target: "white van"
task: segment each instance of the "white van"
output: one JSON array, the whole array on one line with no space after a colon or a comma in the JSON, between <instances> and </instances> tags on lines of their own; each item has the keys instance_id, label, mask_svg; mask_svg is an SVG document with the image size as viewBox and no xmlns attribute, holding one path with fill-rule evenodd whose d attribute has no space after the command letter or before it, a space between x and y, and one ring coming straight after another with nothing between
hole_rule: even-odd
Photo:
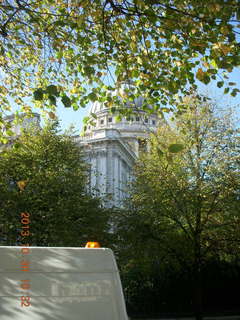
<instances>
[{"instance_id":1,"label":"white van","mask_svg":"<svg viewBox=\"0 0 240 320\"><path fill-rule=\"evenodd\" d=\"M127 320L127 317L121 283L114 255L110 249L102 248L95 248L91 249L85 248L61 247L0 247L0 320Z\"/></svg>"}]
</instances>

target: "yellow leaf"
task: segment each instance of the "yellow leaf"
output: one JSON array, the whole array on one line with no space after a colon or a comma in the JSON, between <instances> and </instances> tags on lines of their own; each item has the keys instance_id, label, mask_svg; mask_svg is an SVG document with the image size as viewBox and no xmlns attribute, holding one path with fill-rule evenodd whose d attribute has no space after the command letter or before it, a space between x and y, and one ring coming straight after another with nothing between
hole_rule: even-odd
<instances>
[{"instance_id":1,"label":"yellow leaf","mask_svg":"<svg viewBox=\"0 0 240 320\"><path fill-rule=\"evenodd\" d=\"M217 4L219 3L213 3L215 4L210 4L208 7L209 11L216 12L217 11L218 12L222 9L221 5Z\"/></svg>"},{"instance_id":2,"label":"yellow leaf","mask_svg":"<svg viewBox=\"0 0 240 320\"><path fill-rule=\"evenodd\" d=\"M52 119L56 119L56 115L52 112L48 112L49 117Z\"/></svg>"},{"instance_id":3,"label":"yellow leaf","mask_svg":"<svg viewBox=\"0 0 240 320\"><path fill-rule=\"evenodd\" d=\"M134 51L137 47L136 42L132 41L131 40L130 46L131 50L133 50Z\"/></svg>"},{"instance_id":4,"label":"yellow leaf","mask_svg":"<svg viewBox=\"0 0 240 320\"><path fill-rule=\"evenodd\" d=\"M192 43L193 46L202 47L206 47L206 43L200 42L195 42L197 41L193 42Z\"/></svg>"},{"instance_id":5,"label":"yellow leaf","mask_svg":"<svg viewBox=\"0 0 240 320\"><path fill-rule=\"evenodd\" d=\"M229 31L229 30L228 26L224 26L222 27L221 27L220 31L223 33L221 34L228 35Z\"/></svg>"},{"instance_id":6,"label":"yellow leaf","mask_svg":"<svg viewBox=\"0 0 240 320\"><path fill-rule=\"evenodd\" d=\"M151 47L151 43L150 40L146 40L145 43L147 48L150 48Z\"/></svg>"},{"instance_id":7,"label":"yellow leaf","mask_svg":"<svg viewBox=\"0 0 240 320\"><path fill-rule=\"evenodd\" d=\"M205 62L204 61L203 65L205 68L209 68L210 67L209 63Z\"/></svg>"},{"instance_id":8,"label":"yellow leaf","mask_svg":"<svg viewBox=\"0 0 240 320\"><path fill-rule=\"evenodd\" d=\"M106 103L107 107L110 107L108 108L112 107L113 103L114 102L110 101L108 103L107 101L107 105ZM122 96L121 93L120 96Z\"/></svg>"},{"instance_id":9,"label":"yellow leaf","mask_svg":"<svg viewBox=\"0 0 240 320\"><path fill-rule=\"evenodd\" d=\"M175 61L175 64L179 67L183 64L179 61Z\"/></svg>"},{"instance_id":10,"label":"yellow leaf","mask_svg":"<svg viewBox=\"0 0 240 320\"><path fill-rule=\"evenodd\" d=\"M205 73L202 69L203 68L199 68L196 75L197 79L201 80L199 81L203 80Z\"/></svg>"},{"instance_id":11,"label":"yellow leaf","mask_svg":"<svg viewBox=\"0 0 240 320\"><path fill-rule=\"evenodd\" d=\"M20 190L23 191L25 188L27 184L27 180L21 180L23 181L18 181L17 184Z\"/></svg>"},{"instance_id":12,"label":"yellow leaf","mask_svg":"<svg viewBox=\"0 0 240 320\"><path fill-rule=\"evenodd\" d=\"M223 7L219 5L221 4L216 3L216 7L215 5L216 9L216 11L220 11L222 8Z\"/></svg>"},{"instance_id":13,"label":"yellow leaf","mask_svg":"<svg viewBox=\"0 0 240 320\"><path fill-rule=\"evenodd\" d=\"M223 43L217 43L213 45L213 49L214 49L218 51L220 50L221 51L221 55L223 53L225 55L226 55L231 51L231 47Z\"/></svg>"},{"instance_id":14,"label":"yellow leaf","mask_svg":"<svg viewBox=\"0 0 240 320\"><path fill-rule=\"evenodd\" d=\"M143 64L141 63L143 62L141 57L137 57L137 61L139 64Z\"/></svg>"},{"instance_id":15,"label":"yellow leaf","mask_svg":"<svg viewBox=\"0 0 240 320\"><path fill-rule=\"evenodd\" d=\"M224 54L225 55L227 55L231 50L232 49L228 46L224 44L220 44L219 46L222 51Z\"/></svg>"},{"instance_id":16,"label":"yellow leaf","mask_svg":"<svg viewBox=\"0 0 240 320\"><path fill-rule=\"evenodd\" d=\"M134 33L131 34L131 38L135 43L137 40L137 35Z\"/></svg>"}]
</instances>

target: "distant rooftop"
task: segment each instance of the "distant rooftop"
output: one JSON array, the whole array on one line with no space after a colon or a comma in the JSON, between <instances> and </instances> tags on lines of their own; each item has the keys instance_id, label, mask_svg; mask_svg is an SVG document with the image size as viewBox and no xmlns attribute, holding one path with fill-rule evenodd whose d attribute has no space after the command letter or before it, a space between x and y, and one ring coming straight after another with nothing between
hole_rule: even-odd
<instances>
[{"instance_id":1,"label":"distant rooftop","mask_svg":"<svg viewBox=\"0 0 240 320\"><path fill-rule=\"evenodd\" d=\"M40 121L40 114L36 113L26 114L28 113L22 113L20 114L12 114L4 117L4 120L10 120L10 121L15 119L16 118L21 118L19 119L26 118L38 118Z\"/></svg>"}]
</instances>

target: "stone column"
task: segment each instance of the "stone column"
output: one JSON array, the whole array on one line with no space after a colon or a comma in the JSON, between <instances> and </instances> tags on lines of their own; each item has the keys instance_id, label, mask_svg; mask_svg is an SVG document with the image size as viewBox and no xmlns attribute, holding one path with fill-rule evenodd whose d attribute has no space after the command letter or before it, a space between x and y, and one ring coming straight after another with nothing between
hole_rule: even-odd
<instances>
[{"instance_id":1,"label":"stone column","mask_svg":"<svg viewBox=\"0 0 240 320\"><path fill-rule=\"evenodd\" d=\"M103 150L99 152L99 166L98 170L99 174L99 184L98 186L100 190L101 195L105 195L107 191L107 151L105 150Z\"/></svg>"},{"instance_id":2,"label":"stone column","mask_svg":"<svg viewBox=\"0 0 240 320\"><path fill-rule=\"evenodd\" d=\"M118 152L114 152L113 159L114 159L113 180L113 186L114 198L115 204L118 204L119 200L119 157L117 153Z\"/></svg>"},{"instance_id":3,"label":"stone column","mask_svg":"<svg viewBox=\"0 0 240 320\"><path fill-rule=\"evenodd\" d=\"M94 154L91 160L91 190L92 190L96 187L97 183L97 154Z\"/></svg>"}]
</instances>

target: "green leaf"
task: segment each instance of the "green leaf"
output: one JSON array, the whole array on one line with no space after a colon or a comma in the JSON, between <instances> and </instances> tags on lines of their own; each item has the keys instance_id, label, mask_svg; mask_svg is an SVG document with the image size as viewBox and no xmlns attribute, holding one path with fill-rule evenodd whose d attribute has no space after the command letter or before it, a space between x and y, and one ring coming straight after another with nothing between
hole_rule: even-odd
<instances>
[{"instance_id":1,"label":"green leaf","mask_svg":"<svg viewBox=\"0 0 240 320\"><path fill-rule=\"evenodd\" d=\"M210 77L206 74L205 75L202 81L203 81L203 83L207 84L211 81Z\"/></svg>"},{"instance_id":2,"label":"green leaf","mask_svg":"<svg viewBox=\"0 0 240 320\"><path fill-rule=\"evenodd\" d=\"M92 113L91 112L91 116L95 119L97 119L97 118L96 114Z\"/></svg>"},{"instance_id":3,"label":"green leaf","mask_svg":"<svg viewBox=\"0 0 240 320\"><path fill-rule=\"evenodd\" d=\"M64 105L64 107L69 108L71 107L71 99L66 95L64 95L61 100Z\"/></svg>"},{"instance_id":4,"label":"green leaf","mask_svg":"<svg viewBox=\"0 0 240 320\"><path fill-rule=\"evenodd\" d=\"M66 22L62 20L57 20L59 21L54 22L55 26L63 26L63 28L66 24Z\"/></svg>"},{"instance_id":5,"label":"green leaf","mask_svg":"<svg viewBox=\"0 0 240 320\"><path fill-rule=\"evenodd\" d=\"M80 108L79 107L77 103L73 103L75 104L72 104L73 110L76 111Z\"/></svg>"},{"instance_id":6,"label":"green leaf","mask_svg":"<svg viewBox=\"0 0 240 320\"><path fill-rule=\"evenodd\" d=\"M38 101L42 101L43 99L43 93L44 93L42 89L40 88L38 89L33 92L34 98L34 99Z\"/></svg>"},{"instance_id":7,"label":"green leaf","mask_svg":"<svg viewBox=\"0 0 240 320\"><path fill-rule=\"evenodd\" d=\"M171 153L177 153L183 150L184 149L184 145L182 144L172 144L168 147L168 151Z\"/></svg>"},{"instance_id":8,"label":"green leaf","mask_svg":"<svg viewBox=\"0 0 240 320\"><path fill-rule=\"evenodd\" d=\"M213 68L218 69L218 66L216 61L215 60L211 60L211 62L210 62Z\"/></svg>"},{"instance_id":9,"label":"green leaf","mask_svg":"<svg viewBox=\"0 0 240 320\"><path fill-rule=\"evenodd\" d=\"M135 76L135 78L139 77L139 73L140 74L138 70L136 69L135 68L132 72L132 77L134 78Z\"/></svg>"},{"instance_id":10,"label":"green leaf","mask_svg":"<svg viewBox=\"0 0 240 320\"><path fill-rule=\"evenodd\" d=\"M56 51L56 55L57 59L62 59L63 57L63 51L61 50L57 52Z\"/></svg>"},{"instance_id":11,"label":"green leaf","mask_svg":"<svg viewBox=\"0 0 240 320\"><path fill-rule=\"evenodd\" d=\"M91 101L93 101L93 102L97 100L97 96L96 93L92 92L88 95L88 96Z\"/></svg>"},{"instance_id":12,"label":"green leaf","mask_svg":"<svg viewBox=\"0 0 240 320\"><path fill-rule=\"evenodd\" d=\"M147 48L150 48L151 46L151 42L148 40L146 40L145 43Z\"/></svg>"},{"instance_id":13,"label":"green leaf","mask_svg":"<svg viewBox=\"0 0 240 320\"><path fill-rule=\"evenodd\" d=\"M7 129L9 130L6 130L6 134L9 136L13 136L14 134L14 133L11 129Z\"/></svg>"},{"instance_id":14,"label":"green leaf","mask_svg":"<svg viewBox=\"0 0 240 320\"><path fill-rule=\"evenodd\" d=\"M13 145L14 150L15 149L18 149L22 147L22 144L18 142L15 142Z\"/></svg>"},{"instance_id":15,"label":"green leaf","mask_svg":"<svg viewBox=\"0 0 240 320\"><path fill-rule=\"evenodd\" d=\"M50 103L50 104L56 106L56 100L55 96L51 95L50 94L48 98Z\"/></svg>"},{"instance_id":16,"label":"green leaf","mask_svg":"<svg viewBox=\"0 0 240 320\"><path fill-rule=\"evenodd\" d=\"M236 96L239 91L240 93L240 90L236 88L232 90L231 95L231 96L235 97Z\"/></svg>"},{"instance_id":17,"label":"green leaf","mask_svg":"<svg viewBox=\"0 0 240 320\"><path fill-rule=\"evenodd\" d=\"M59 93L57 87L54 85L50 85L46 88L46 92L51 95L55 96L59 96Z\"/></svg>"},{"instance_id":18,"label":"green leaf","mask_svg":"<svg viewBox=\"0 0 240 320\"><path fill-rule=\"evenodd\" d=\"M3 144L7 144L9 141L7 138L1 137L0 138L0 142Z\"/></svg>"},{"instance_id":19,"label":"green leaf","mask_svg":"<svg viewBox=\"0 0 240 320\"><path fill-rule=\"evenodd\" d=\"M230 88L228 87L224 89L224 94L227 94L229 92Z\"/></svg>"},{"instance_id":20,"label":"green leaf","mask_svg":"<svg viewBox=\"0 0 240 320\"><path fill-rule=\"evenodd\" d=\"M5 50L2 46L0 49L0 54L3 55L5 54Z\"/></svg>"},{"instance_id":21,"label":"green leaf","mask_svg":"<svg viewBox=\"0 0 240 320\"><path fill-rule=\"evenodd\" d=\"M93 67L89 66L86 66L84 70L84 73L87 74L85 75L89 77L90 76L93 74L94 74L95 71Z\"/></svg>"},{"instance_id":22,"label":"green leaf","mask_svg":"<svg viewBox=\"0 0 240 320\"><path fill-rule=\"evenodd\" d=\"M157 149L157 153L159 157L162 157L164 153L163 152L158 146Z\"/></svg>"},{"instance_id":23,"label":"green leaf","mask_svg":"<svg viewBox=\"0 0 240 320\"><path fill-rule=\"evenodd\" d=\"M38 23L39 22L39 18L35 16L33 17L31 17L28 21L28 23L32 23L30 24L34 23Z\"/></svg>"},{"instance_id":24,"label":"green leaf","mask_svg":"<svg viewBox=\"0 0 240 320\"><path fill-rule=\"evenodd\" d=\"M87 124L90 119L90 117L84 117L83 119L83 123L86 124Z\"/></svg>"},{"instance_id":25,"label":"green leaf","mask_svg":"<svg viewBox=\"0 0 240 320\"><path fill-rule=\"evenodd\" d=\"M224 81L221 81L217 82L217 87L220 88L224 85Z\"/></svg>"},{"instance_id":26,"label":"green leaf","mask_svg":"<svg viewBox=\"0 0 240 320\"><path fill-rule=\"evenodd\" d=\"M115 118L116 123L120 122L122 120L122 116L121 115L117 115Z\"/></svg>"}]
</instances>

